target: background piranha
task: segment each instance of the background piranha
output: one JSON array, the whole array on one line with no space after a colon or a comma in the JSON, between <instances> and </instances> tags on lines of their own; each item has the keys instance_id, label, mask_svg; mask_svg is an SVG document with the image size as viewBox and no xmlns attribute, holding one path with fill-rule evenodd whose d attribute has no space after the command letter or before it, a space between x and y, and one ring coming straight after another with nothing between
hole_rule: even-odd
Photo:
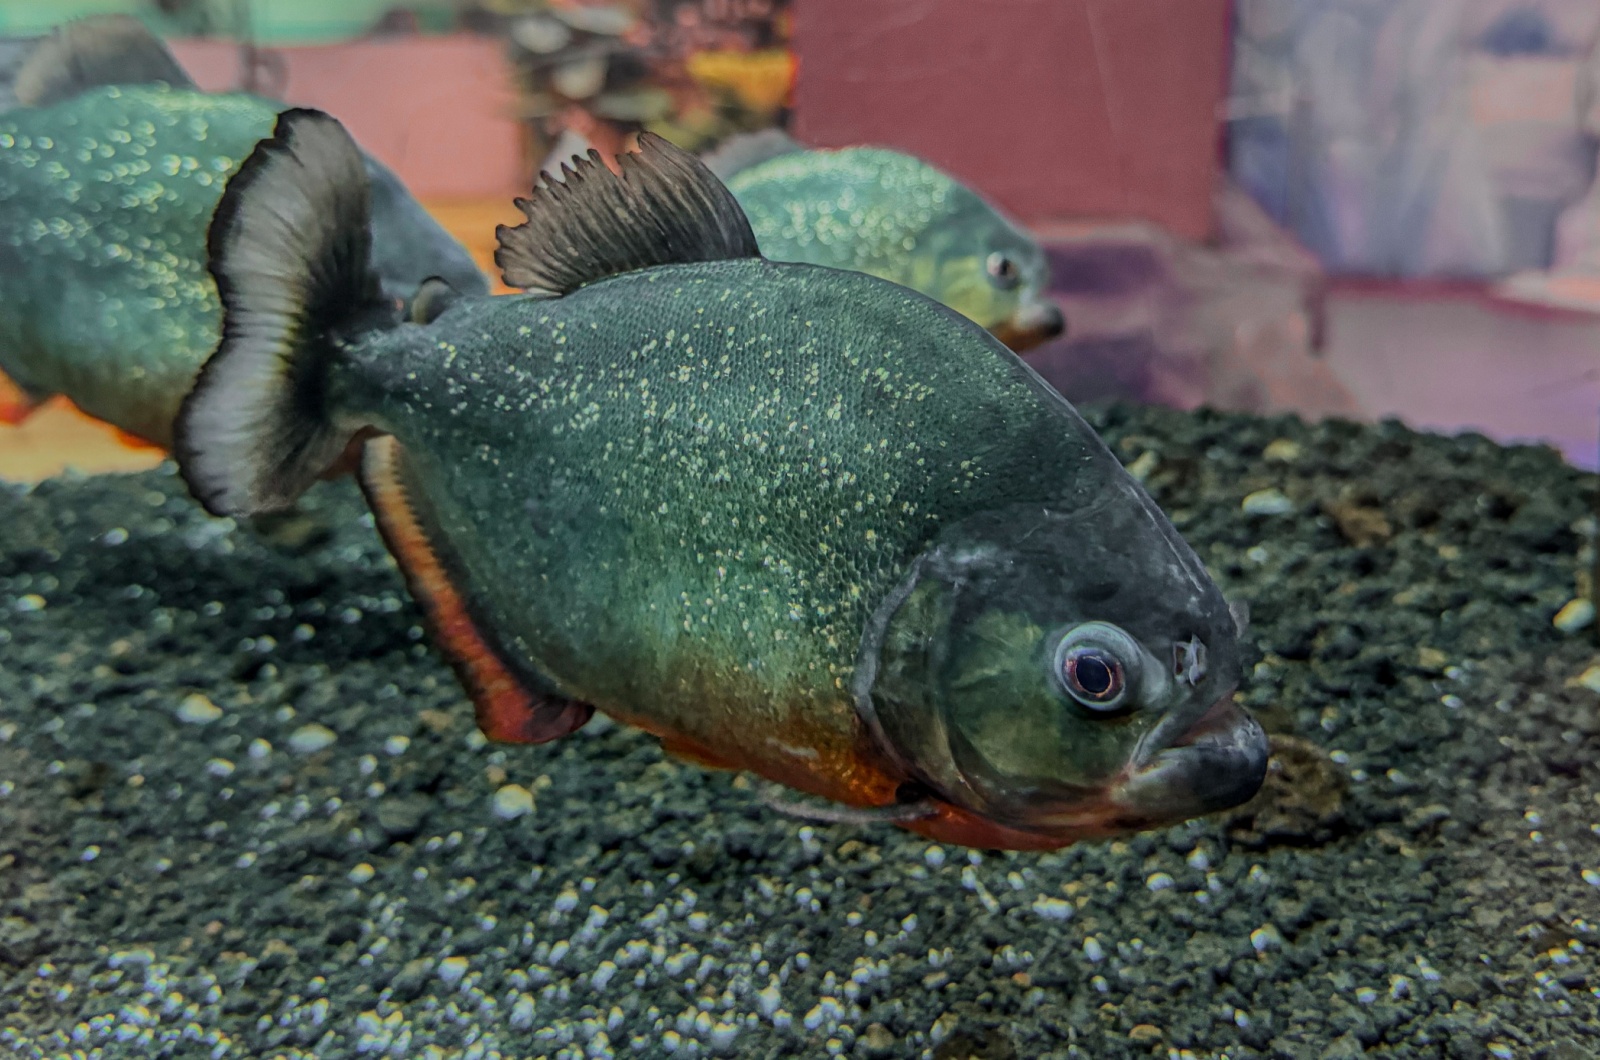
<instances>
[{"instance_id":1,"label":"background piranha","mask_svg":"<svg viewBox=\"0 0 1600 1060\"><path fill-rule=\"evenodd\" d=\"M229 185L211 231L212 266L225 302L225 339L180 411L176 455L190 488L212 513L244 516L288 505L355 436L369 431L361 480L385 538L492 737L538 743L580 728L596 709L660 736L667 748L705 763L744 769L959 844L1036 849L1181 819L1247 800L1262 782L1268 745L1259 725L1232 700L1241 669L1234 625L1223 597L1177 532L1071 407L989 334L920 294L861 273L763 260L740 206L698 160L647 134L615 177L594 157L520 203L528 222L498 231L505 282L530 294L457 299L427 324L402 321L364 264L369 236L361 158L339 123L315 111L289 111Z\"/></svg>"},{"instance_id":2,"label":"background piranha","mask_svg":"<svg viewBox=\"0 0 1600 1060\"><path fill-rule=\"evenodd\" d=\"M220 303L205 264L205 233L227 180L260 139L268 135L283 104L244 94L204 94L196 89L158 39L130 17L110 17L70 24L37 47L18 75L16 90L23 107L0 115L0 277L7 312L0 316L0 367L21 392L0 415L14 423L50 394L63 393L85 412L149 443L168 448L177 405L220 338ZM389 296L408 298L427 277L440 276L464 292L487 293L487 283L465 250L434 222L388 169L364 154L363 164L372 199L372 263Z\"/></svg>"},{"instance_id":3,"label":"background piranha","mask_svg":"<svg viewBox=\"0 0 1600 1060\"><path fill-rule=\"evenodd\" d=\"M954 309L987 328L1014 350L1026 350L1064 332L1062 312L1048 297L1049 275L1047 260L1036 242L974 191L915 156L880 148L806 149L779 130L734 137L705 161L726 183L748 215L763 255L774 261L804 262L865 272L910 287Z\"/></svg>"}]
</instances>

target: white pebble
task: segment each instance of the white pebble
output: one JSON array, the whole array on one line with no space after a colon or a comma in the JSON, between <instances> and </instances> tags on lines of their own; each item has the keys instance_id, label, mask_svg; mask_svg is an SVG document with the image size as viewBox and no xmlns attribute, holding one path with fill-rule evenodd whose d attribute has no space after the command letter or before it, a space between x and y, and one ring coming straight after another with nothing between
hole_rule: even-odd
<instances>
[{"instance_id":1,"label":"white pebble","mask_svg":"<svg viewBox=\"0 0 1600 1060\"><path fill-rule=\"evenodd\" d=\"M348 879L352 882L358 884L364 884L375 877L375 869L371 864L363 862L353 867L348 874Z\"/></svg>"},{"instance_id":2,"label":"white pebble","mask_svg":"<svg viewBox=\"0 0 1600 1060\"><path fill-rule=\"evenodd\" d=\"M535 1014L535 999L527 993L520 993L513 1004L509 1017L509 1022L512 1028L519 1030L528 1030L533 1026Z\"/></svg>"},{"instance_id":3,"label":"white pebble","mask_svg":"<svg viewBox=\"0 0 1600 1060\"><path fill-rule=\"evenodd\" d=\"M494 815L503 820L513 820L532 813L534 809L534 801L532 793L525 787L515 784L508 784L499 788L493 796L492 805Z\"/></svg>"},{"instance_id":4,"label":"white pebble","mask_svg":"<svg viewBox=\"0 0 1600 1060\"><path fill-rule=\"evenodd\" d=\"M398 756L404 754L411 742L409 737L402 735L395 735L387 738L383 745L385 752L391 756Z\"/></svg>"},{"instance_id":5,"label":"white pebble","mask_svg":"<svg viewBox=\"0 0 1600 1060\"><path fill-rule=\"evenodd\" d=\"M1069 920L1076 912L1071 902L1061 899L1040 895L1032 904L1032 911L1043 918L1061 921Z\"/></svg>"},{"instance_id":6,"label":"white pebble","mask_svg":"<svg viewBox=\"0 0 1600 1060\"><path fill-rule=\"evenodd\" d=\"M1252 931L1250 935L1250 941L1253 948L1259 953L1263 953L1270 949L1276 949L1281 947L1284 941L1278 930L1272 924L1267 924Z\"/></svg>"},{"instance_id":7,"label":"white pebble","mask_svg":"<svg viewBox=\"0 0 1600 1060\"><path fill-rule=\"evenodd\" d=\"M1246 514L1269 515L1279 515L1286 514L1294 510L1294 503L1279 490L1270 488L1249 493L1241 502L1241 508Z\"/></svg>"},{"instance_id":8,"label":"white pebble","mask_svg":"<svg viewBox=\"0 0 1600 1060\"><path fill-rule=\"evenodd\" d=\"M590 977L590 984L595 991L603 991L618 971L616 964L609 960L600 962Z\"/></svg>"},{"instance_id":9,"label":"white pebble","mask_svg":"<svg viewBox=\"0 0 1600 1060\"><path fill-rule=\"evenodd\" d=\"M302 754L316 753L329 747L337 740L337 736L333 731L318 723L310 723L295 730L288 739L288 744L293 751Z\"/></svg>"},{"instance_id":10,"label":"white pebble","mask_svg":"<svg viewBox=\"0 0 1600 1060\"><path fill-rule=\"evenodd\" d=\"M1590 625L1595 620L1595 606L1589 599L1578 598L1571 600L1558 611L1552 620L1552 624L1559 630L1566 633L1576 632Z\"/></svg>"},{"instance_id":11,"label":"white pebble","mask_svg":"<svg viewBox=\"0 0 1600 1060\"><path fill-rule=\"evenodd\" d=\"M1164 872L1157 872L1150 875L1146 881L1147 889L1153 892L1172 888L1175 882L1172 876Z\"/></svg>"},{"instance_id":12,"label":"white pebble","mask_svg":"<svg viewBox=\"0 0 1600 1060\"><path fill-rule=\"evenodd\" d=\"M761 1015L770 1019L778 1010L781 1004L781 995L778 984L774 979L768 986L757 992L756 997L757 1008Z\"/></svg>"},{"instance_id":13,"label":"white pebble","mask_svg":"<svg viewBox=\"0 0 1600 1060\"><path fill-rule=\"evenodd\" d=\"M449 987L454 987L464 978L469 968L469 962L466 958L457 956L444 959L440 962L437 972L439 978Z\"/></svg>"},{"instance_id":14,"label":"white pebble","mask_svg":"<svg viewBox=\"0 0 1600 1060\"><path fill-rule=\"evenodd\" d=\"M181 722L199 725L211 723L223 717L223 711L204 695L195 693L184 698L177 708L176 715Z\"/></svg>"},{"instance_id":15,"label":"white pebble","mask_svg":"<svg viewBox=\"0 0 1600 1060\"><path fill-rule=\"evenodd\" d=\"M229 776L235 772L235 766L230 760L219 758L212 758L206 764L207 773L214 777L224 778Z\"/></svg>"},{"instance_id":16,"label":"white pebble","mask_svg":"<svg viewBox=\"0 0 1600 1060\"><path fill-rule=\"evenodd\" d=\"M939 867L943 865L945 861L945 853L942 847L934 845L927 848L924 854L924 860L931 867Z\"/></svg>"},{"instance_id":17,"label":"white pebble","mask_svg":"<svg viewBox=\"0 0 1600 1060\"><path fill-rule=\"evenodd\" d=\"M262 761L271 755L272 745L266 739L256 738L250 743L247 753L252 760Z\"/></svg>"},{"instance_id":18,"label":"white pebble","mask_svg":"<svg viewBox=\"0 0 1600 1060\"><path fill-rule=\"evenodd\" d=\"M1083 943L1083 951L1086 958L1093 963L1099 963L1105 956L1101 943L1093 936L1087 936Z\"/></svg>"}]
</instances>

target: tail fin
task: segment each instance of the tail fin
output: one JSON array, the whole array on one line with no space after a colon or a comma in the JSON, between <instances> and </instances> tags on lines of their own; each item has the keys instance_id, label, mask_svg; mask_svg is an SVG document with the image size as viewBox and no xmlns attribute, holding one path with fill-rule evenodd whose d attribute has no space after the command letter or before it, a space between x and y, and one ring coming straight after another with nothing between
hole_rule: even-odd
<instances>
[{"instance_id":1,"label":"tail fin","mask_svg":"<svg viewBox=\"0 0 1600 1060\"><path fill-rule=\"evenodd\" d=\"M94 16L65 24L34 48L17 73L14 90L19 102L26 106L41 107L72 97L89 88L106 85L164 82L177 89L196 87L158 37L134 17L126 15Z\"/></svg>"},{"instance_id":2,"label":"tail fin","mask_svg":"<svg viewBox=\"0 0 1600 1060\"><path fill-rule=\"evenodd\" d=\"M377 277L370 269L369 192L362 154L343 127L330 116L313 110L289 110L280 115L272 138L262 141L230 182L214 215L208 238L209 265L223 305L222 339L181 408L175 426L175 456L192 493L215 515L248 515L285 508L340 456L347 442L364 424L341 420L328 405L327 380L342 339L357 330L393 322L394 308L382 300Z\"/></svg>"}]
</instances>

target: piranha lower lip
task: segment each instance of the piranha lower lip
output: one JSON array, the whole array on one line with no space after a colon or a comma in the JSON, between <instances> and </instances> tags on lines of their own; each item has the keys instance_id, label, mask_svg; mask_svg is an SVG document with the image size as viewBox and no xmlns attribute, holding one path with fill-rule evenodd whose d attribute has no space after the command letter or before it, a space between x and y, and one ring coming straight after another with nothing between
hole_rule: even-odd
<instances>
[{"instance_id":1,"label":"piranha lower lip","mask_svg":"<svg viewBox=\"0 0 1600 1060\"><path fill-rule=\"evenodd\" d=\"M1264 731L1253 716L1234 702L1231 688L1171 743L1145 753L1112 790L1112 803L1154 820L1216 811L1239 805L1255 795L1265 778L1269 746Z\"/></svg>"},{"instance_id":2,"label":"piranha lower lip","mask_svg":"<svg viewBox=\"0 0 1600 1060\"><path fill-rule=\"evenodd\" d=\"M1053 302L1039 302L1025 307L1013 317L994 326L991 330L996 337L1015 352L1023 352L1060 336L1066 332L1066 323L1060 308Z\"/></svg>"}]
</instances>

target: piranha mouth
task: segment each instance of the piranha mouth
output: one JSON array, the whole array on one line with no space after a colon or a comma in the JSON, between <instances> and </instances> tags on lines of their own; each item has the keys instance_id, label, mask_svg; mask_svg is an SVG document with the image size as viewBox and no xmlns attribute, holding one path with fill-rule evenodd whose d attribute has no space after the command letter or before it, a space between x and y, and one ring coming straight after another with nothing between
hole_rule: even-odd
<instances>
[{"instance_id":1,"label":"piranha mouth","mask_svg":"<svg viewBox=\"0 0 1600 1060\"><path fill-rule=\"evenodd\" d=\"M1119 813L1155 824L1231 808L1249 800L1260 789L1266 774L1269 749L1267 735L1253 716L1235 703L1230 689L1190 724L1183 725L1180 718L1171 719L1178 724L1157 726L1141 745L1128 768L1111 788L1110 801Z\"/></svg>"},{"instance_id":2,"label":"piranha mouth","mask_svg":"<svg viewBox=\"0 0 1600 1060\"><path fill-rule=\"evenodd\" d=\"M1042 301L1023 305L1011 318L992 327L991 333L1013 351L1019 353L1040 345L1063 334L1066 330L1065 320L1059 307L1052 302Z\"/></svg>"},{"instance_id":3,"label":"piranha mouth","mask_svg":"<svg viewBox=\"0 0 1600 1060\"><path fill-rule=\"evenodd\" d=\"M912 830L941 842L1004 849L1054 849L1083 839L1104 838L1172 824L1242 804L1255 795L1265 779L1270 745L1263 729L1250 713L1233 702L1231 689L1197 715L1194 709L1173 713L1146 735L1126 768L1105 786L1042 814L999 816L964 807L936 795L893 809L896 819Z\"/></svg>"}]
</instances>

